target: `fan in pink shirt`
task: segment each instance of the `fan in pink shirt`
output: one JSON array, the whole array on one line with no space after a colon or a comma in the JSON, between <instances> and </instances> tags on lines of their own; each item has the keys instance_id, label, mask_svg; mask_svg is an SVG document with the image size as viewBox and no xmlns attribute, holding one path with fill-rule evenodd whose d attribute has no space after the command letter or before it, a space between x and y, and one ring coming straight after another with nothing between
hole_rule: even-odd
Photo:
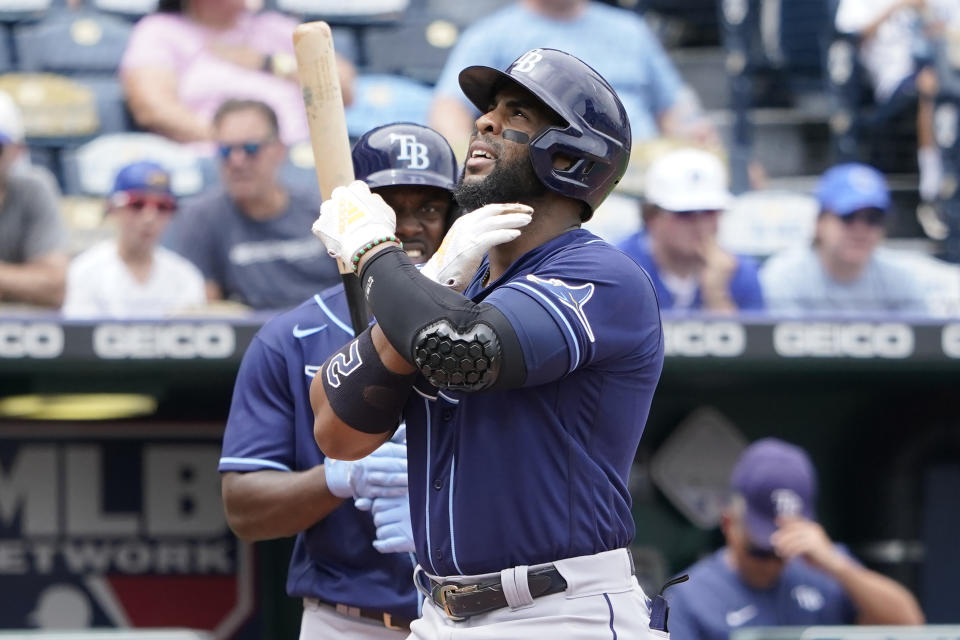
<instances>
[{"instance_id":1,"label":"fan in pink shirt","mask_svg":"<svg viewBox=\"0 0 960 640\"><path fill-rule=\"evenodd\" d=\"M203 142L211 139L211 119L218 106L229 98L257 99L268 103L278 114L282 139L287 144L309 139L308 131L293 58L292 35L296 22L287 16L273 12L254 13L246 10L243 0L160 0L157 12L144 18L136 25L122 60L120 72L131 113L139 126L181 142ZM345 60L339 59L345 103L350 103L354 67Z\"/></svg>"}]
</instances>

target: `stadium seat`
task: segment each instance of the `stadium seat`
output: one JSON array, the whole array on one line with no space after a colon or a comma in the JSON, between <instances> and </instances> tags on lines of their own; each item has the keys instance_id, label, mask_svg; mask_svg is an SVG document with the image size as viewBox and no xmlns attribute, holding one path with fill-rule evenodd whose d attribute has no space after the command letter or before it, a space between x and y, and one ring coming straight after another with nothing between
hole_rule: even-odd
<instances>
[{"instance_id":1,"label":"stadium seat","mask_svg":"<svg viewBox=\"0 0 960 640\"><path fill-rule=\"evenodd\" d=\"M397 74L432 85L436 83L451 49L460 35L460 27L445 18L407 18L395 25L366 28L362 35L362 46L365 56L365 71L378 74Z\"/></svg>"},{"instance_id":2,"label":"stadium seat","mask_svg":"<svg viewBox=\"0 0 960 640\"><path fill-rule=\"evenodd\" d=\"M132 28L129 22L116 17L89 10L74 11L66 10L50 15L38 23L14 26L14 37L20 71L50 72L68 75L80 73L87 74L98 73L115 75Z\"/></svg>"},{"instance_id":3,"label":"stadium seat","mask_svg":"<svg viewBox=\"0 0 960 640\"><path fill-rule=\"evenodd\" d=\"M410 0L266 0L263 8L275 10L301 17L304 21L315 20L324 20L331 24L364 24L396 21L407 9Z\"/></svg>"},{"instance_id":4,"label":"stadium seat","mask_svg":"<svg viewBox=\"0 0 960 640\"><path fill-rule=\"evenodd\" d=\"M23 115L27 141L30 146L61 146L80 143L93 137L101 129L97 105L97 97L92 89L77 82L71 78L55 74L40 74L8 73L0 76L0 89L10 94L18 105Z\"/></svg>"},{"instance_id":5,"label":"stadium seat","mask_svg":"<svg viewBox=\"0 0 960 640\"><path fill-rule=\"evenodd\" d=\"M5 73L14 69L14 62L12 44L12 40L8 29L6 25L0 24L0 73Z\"/></svg>"},{"instance_id":6,"label":"stadium seat","mask_svg":"<svg viewBox=\"0 0 960 640\"><path fill-rule=\"evenodd\" d=\"M433 91L427 86L400 76L384 75L361 75L356 78L354 102L346 110L347 129L351 138L357 138L368 130L387 122L397 122L401 121L425 124Z\"/></svg>"},{"instance_id":7,"label":"stadium seat","mask_svg":"<svg viewBox=\"0 0 960 640\"><path fill-rule=\"evenodd\" d=\"M38 20L44 17L51 5L51 0L3 0L0 4L0 22L14 23L19 22Z\"/></svg>"},{"instance_id":8,"label":"stadium seat","mask_svg":"<svg viewBox=\"0 0 960 640\"><path fill-rule=\"evenodd\" d=\"M411 13L430 19L443 19L451 21L462 28L491 13L509 4L513 4L513 0L416 0L411 6Z\"/></svg>"},{"instance_id":9,"label":"stadium seat","mask_svg":"<svg viewBox=\"0 0 960 640\"><path fill-rule=\"evenodd\" d=\"M141 17L155 11L159 0L87 0L94 8L102 12L113 14L128 20L137 20Z\"/></svg>"},{"instance_id":10,"label":"stadium seat","mask_svg":"<svg viewBox=\"0 0 960 640\"><path fill-rule=\"evenodd\" d=\"M735 253L763 259L783 249L805 244L812 241L816 219L819 211L817 200L811 195L797 192L774 190L745 192L737 197L726 212L720 217L718 240L720 246Z\"/></svg>"},{"instance_id":11,"label":"stadium seat","mask_svg":"<svg viewBox=\"0 0 960 640\"><path fill-rule=\"evenodd\" d=\"M108 193L118 170L128 163L143 159L150 159L166 167L171 172L173 192L182 197L198 193L206 186L200 161L197 154L192 149L155 134L143 133L119 133L100 136L77 148L64 151L62 159L65 193L73 195L104 196Z\"/></svg>"},{"instance_id":12,"label":"stadium seat","mask_svg":"<svg viewBox=\"0 0 960 640\"><path fill-rule=\"evenodd\" d=\"M122 84L116 75L93 75L79 74L71 77L77 83L91 89L96 97L97 109L100 127L97 133L102 134L130 131L134 129L132 117L128 111Z\"/></svg>"}]
</instances>

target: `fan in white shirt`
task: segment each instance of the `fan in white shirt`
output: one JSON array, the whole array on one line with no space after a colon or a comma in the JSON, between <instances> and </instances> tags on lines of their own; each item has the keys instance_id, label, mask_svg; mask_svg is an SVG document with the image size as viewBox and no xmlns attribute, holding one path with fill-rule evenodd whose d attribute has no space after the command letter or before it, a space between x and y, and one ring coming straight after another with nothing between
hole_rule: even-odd
<instances>
[{"instance_id":1,"label":"fan in white shirt","mask_svg":"<svg viewBox=\"0 0 960 640\"><path fill-rule=\"evenodd\" d=\"M153 162L138 162L126 166L118 173L109 203L108 214L114 218L117 230L116 238L96 245L76 257L69 266L63 315L67 317L113 317L118 318L155 317L203 305L205 301L203 277L197 268L187 260L157 244L177 208L177 203L170 189L170 174Z\"/></svg>"}]
</instances>

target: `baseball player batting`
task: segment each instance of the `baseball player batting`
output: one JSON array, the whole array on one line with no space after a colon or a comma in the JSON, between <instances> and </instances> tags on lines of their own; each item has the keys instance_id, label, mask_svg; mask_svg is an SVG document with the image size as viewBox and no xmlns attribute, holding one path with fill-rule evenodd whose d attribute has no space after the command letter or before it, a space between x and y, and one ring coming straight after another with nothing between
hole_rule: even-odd
<instances>
[{"instance_id":1,"label":"baseball player batting","mask_svg":"<svg viewBox=\"0 0 960 640\"><path fill-rule=\"evenodd\" d=\"M231 526L239 537L250 541L297 535L287 581L287 594L304 599L301 638L392 639L406 637L409 621L419 616L419 599L410 578L414 568L407 497L406 450L402 438L395 438L364 459L349 463L324 457L313 439L313 417L308 398L310 383L323 361L354 336L342 285L319 294L269 321L258 333L245 354L235 385L220 461L225 509ZM474 271L491 244L513 239L530 217L519 205L486 208L461 217L450 227L457 209L451 194L457 178L456 160L447 142L438 133L416 124L389 124L366 133L352 150L354 173L396 210L396 234L405 243L409 262L425 262L434 255L447 232L444 254L422 267L432 277L458 281ZM364 514L355 504L373 512Z\"/></svg>"},{"instance_id":2,"label":"baseball player batting","mask_svg":"<svg viewBox=\"0 0 960 640\"><path fill-rule=\"evenodd\" d=\"M622 103L608 83L583 61L557 50L537 49L525 53L504 71L474 65L460 72L459 85L480 111L456 197L467 211L492 202L521 202L533 208L533 220L515 241L492 248L462 295L422 276L393 240L394 211L359 182L334 191L313 228L333 255L358 264L362 288L378 322L325 362L311 386L317 443L329 454L351 459L370 453L389 439L402 415L406 422L411 516L418 566L414 581L425 598L422 617L411 625L411 639L640 638L665 637L662 610L651 616L645 596L634 576L628 547L634 533L627 479L662 367L663 343L659 311L651 280L631 259L581 227L624 174L630 151L630 128Z\"/></svg>"}]
</instances>

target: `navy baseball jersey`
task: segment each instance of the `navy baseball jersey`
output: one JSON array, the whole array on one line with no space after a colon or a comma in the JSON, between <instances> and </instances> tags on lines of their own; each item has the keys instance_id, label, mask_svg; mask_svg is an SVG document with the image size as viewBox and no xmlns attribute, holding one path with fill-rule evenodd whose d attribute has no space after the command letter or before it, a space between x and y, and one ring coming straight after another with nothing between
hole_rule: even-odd
<instances>
[{"instance_id":1,"label":"navy baseball jersey","mask_svg":"<svg viewBox=\"0 0 960 640\"><path fill-rule=\"evenodd\" d=\"M324 456L315 443L313 431L314 418L309 399L309 388L314 374L330 355L353 337L343 286L329 289L297 307L273 318L262 327L246 351L238 374L225 433L219 468L220 472L270 470L289 471L306 470L322 463ZM418 618L418 595L411 580L415 563L410 553L382 554L374 549L375 529L370 513L358 511L349 499L319 522L297 536L289 569L286 592L293 597L312 597L331 602L386 611L400 618Z\"/></svg>"},{"instance_id":2,"label":"navy baseball jersey","mask_svg":"<svg viewBox=\"0 0 960 640\"><path fill-rule=\"evenodd\" d=\"M688 640L727 640L734 629L750 626L780 626L837 625L854 624L856 617L856 611L852 602L838 582L799 559L787 562L776 586L765 590L751 588L743 582L729 565L724 556L726 549L721 549L692 566L689 571L690 581L674 586L666 592L670 606L669 626L672 637Z\"/></svg>"},{"instance_id":3,"label":"navy baseball jersey","mask_svg":"<svg viewBox=\"0 0 960 640\"><path fill-rule=\"evenodd\" d=\"M438 390L420 378L404 411L407 425L411 514L418 559L425 570L436 575L475 574L590 554L627 546L635 533L627 480L663 363L663 342L658 304L650 278L626 255L583 229L566 233L528 252L485 289L480 285L488 263L483 264L464 294L475 302L490 302L504 314L517 333L528 372L524 388L467 393Z\"/></svg>"}]
</instances>

